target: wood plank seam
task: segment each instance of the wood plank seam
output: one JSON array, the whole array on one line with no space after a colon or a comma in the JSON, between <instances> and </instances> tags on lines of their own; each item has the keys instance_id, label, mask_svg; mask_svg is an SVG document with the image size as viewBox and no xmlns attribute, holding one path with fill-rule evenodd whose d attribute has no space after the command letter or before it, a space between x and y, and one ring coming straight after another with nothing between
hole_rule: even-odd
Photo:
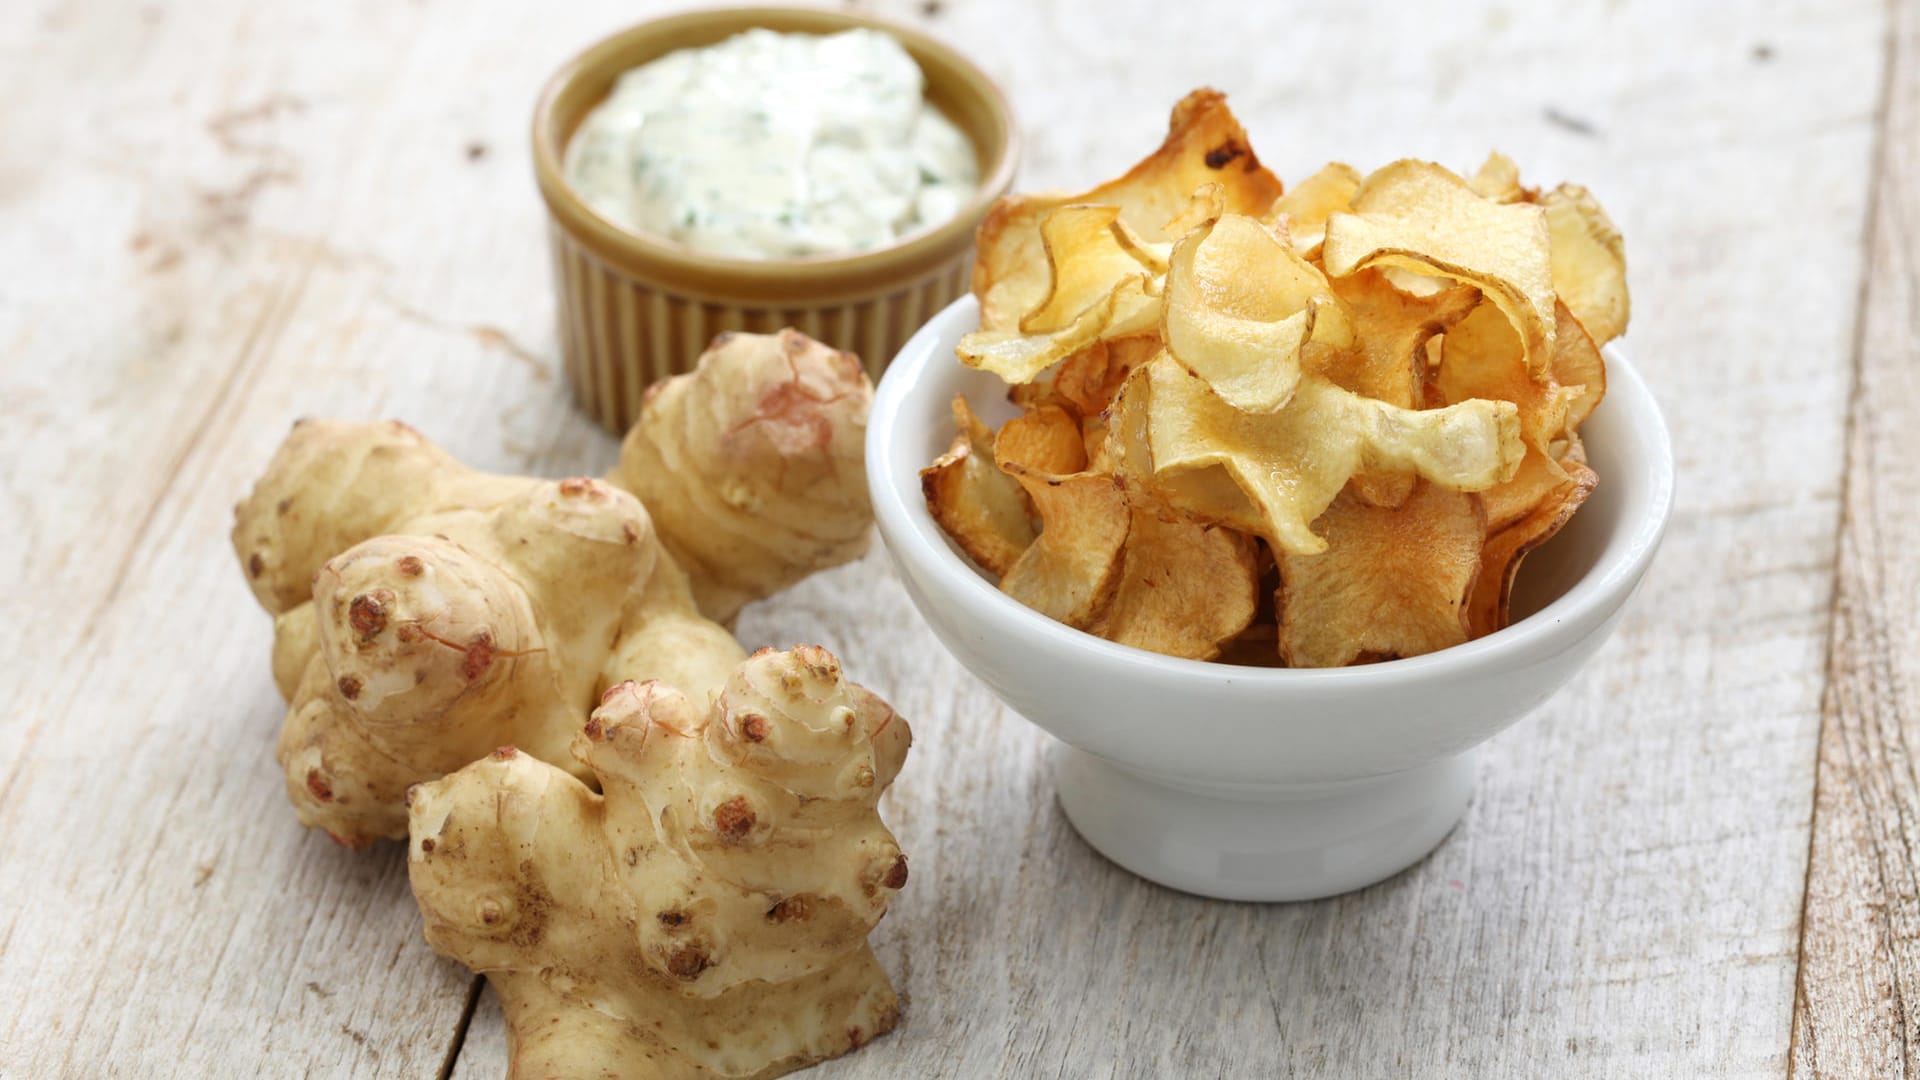
<instances>
[{"instance_id":1,"label":"wood plank seam","mask_svg":"<svg viewBox=\"0 0 1920 1080\"><path fill-rule=\"evenodd\" d=\"M1819 990L1809 988L1810 941L1824 915L1817 877L1828 859L1838 859L1823 828L1838 801L1830 784L1843 778L1853 807L1902 809L1898 793L1869 790L1882 764L1870 750L1862 758L1850 727L1858 719L1861 739L1892 739L1895 746L1878 756L1913 762L1885 617L1900 609L1901 597L1880 595L1881 608L1860 604L1861 577L1884 585L1886 574L1853 568L1881 564L1880 507L1875 479L1883 474L1869 392L1875 379L1875 298L1887 286L1875 273L1884 236L1894 236L1893 249L1912 251L1901 215L1896 155L1913 147L1895 142L1908 137L1910 103L1900 97L1915 63L1908 19L1920 25L1920 0L1887 0L1883 52L1883 77L1875 112L1875 138L1863 232L1861 270L1851 346L1851 370L1844 444L1847 453L1834 548L1831 610L1804 878L1788 1054L1788 1076L1855 1075L1822 1056ZM1863 1046L1874 1016L1852 1016L1855 1045L1838 1047L1845 1061L1858 1065L1892 1056L1902 1077L1911 1075L1915 1046L1901 968L1897 899L1920 891L1911 880L1904 889L1891 875L1890 861L1912 872L1918 867L1909 831L1894 823L1900 854L1890 860L1872 832L1857 834L1877 884L1877 897L1859 897L1855 935L1870 935L1870 961L1885 970L1853 973L1859 979L1885 978L1890 1047ZM1859 682L1886 689L1892 718L1876 723L1870 704L1856 699L1851 687ZM1864 649L1866 672L1858 673ZM1829 761L1839 776L1827 776ZM1857 641L1863 628L1870 641Z\"/></svg>"},{"instance_id":2,"label":"wood plank seam","mask_svg":"<svg viewBox=\"0 0 1920 1080\"><path fill-rule=\"evenodd\" d=\"M436 1076L436 1080L448 1080L452 1076L462 1050L485 984L485 976L475 975L472 979L466 1001L448 1045L447 1050Z\"/></svg>"}]
</instances>

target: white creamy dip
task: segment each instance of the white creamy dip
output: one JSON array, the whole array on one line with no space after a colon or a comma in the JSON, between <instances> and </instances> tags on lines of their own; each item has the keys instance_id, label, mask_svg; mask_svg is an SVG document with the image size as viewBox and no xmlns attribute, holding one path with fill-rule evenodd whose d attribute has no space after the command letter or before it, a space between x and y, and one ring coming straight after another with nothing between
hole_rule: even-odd
<instances>
[{"instance_id":1,"label":"white creamy dip","mask_svg":"<svg viewBox=\"0 0 1920 1080\"><path fill-rule=\"evenodd\" d=\"M712 46L677 51L626 72L571 137L566 156L567 181L596 211L626 228L666 237L704 253L751 258L781 258L853 252L885 245L908 232L952 218L978 186L977 164L971 141L924 99L924 75L899 42L885 33L861 28L822 36L753 29Z\"/></svg>"}]
</instances>

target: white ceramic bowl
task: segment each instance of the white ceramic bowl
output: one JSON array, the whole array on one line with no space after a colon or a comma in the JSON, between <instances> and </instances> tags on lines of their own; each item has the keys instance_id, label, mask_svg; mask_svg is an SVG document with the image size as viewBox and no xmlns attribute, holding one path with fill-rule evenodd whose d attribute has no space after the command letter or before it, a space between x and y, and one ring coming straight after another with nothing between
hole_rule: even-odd
<instances>
[{"instance_id":1,"label":"white ceramic bowl","mask_svg":"<svg viewBox=\"0 0 1920 1080\"><path fill-rule=\"evenodd\" d=\"M1609 394L1582 431L1601 485L1564 532L1527 558L1516 589L1514 624L1485 638L1426 656L1344 669L1266 669L1175 659L1111 643L1050 620L1005 596L949 542L925 508L918 474L953 438L949 400L962 393L991 424L1013 414L999 378L961 366L953 352L959 336L977 326L977 305L970 296L951 304L907 343L880 383L869 420L867 462L873 506L883 539L912 599L943 643L1007 704L1055 737L1059 801L1081 835L1112 860L1144 877L1185 891L1228 899L1287 900L1332 895L1376 882L1416 862L1440 842L1462 816L1477 775L1477 746L1543 703L1601 646L1655 554L1671 508L1673 465L1667 429L1648 388L1617 349L1608 349Z\"/></svg>"}]
</instances>

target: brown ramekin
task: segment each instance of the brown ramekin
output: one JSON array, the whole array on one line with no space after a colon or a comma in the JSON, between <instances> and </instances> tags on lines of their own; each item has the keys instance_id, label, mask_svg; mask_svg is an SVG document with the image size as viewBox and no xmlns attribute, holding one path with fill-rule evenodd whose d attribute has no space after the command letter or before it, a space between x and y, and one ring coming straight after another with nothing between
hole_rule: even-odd
<instances>
[{"instance_id":1,"label":"brown ramekin","mask_svg":"<svg viewBox=\"0 0 1920 1080\"><path fill-rule=\"evenodd\" d=\"M993 201L1008 191L1017 162L1018 142L1009 106L993 82L960 54L919 31L865 15L820 9L763 7L690 12L649 21L606 38L569 62L547 83L535 110L532 134L535 173L548 212L560 338L566 374L583 409L618 434L635 419L647 384L690 368L711 337L723 331L770 332L789 325L838 348L859 353L873 378L926 319L968 289L974 231ZM896 36L926 75L927 97L972 139L979 157L981 188L955 218L880 249L839 256L764 261L707 255L614 225L591 210L564 180L565 147L580 121L605 97L620 73L679 48L708 45L752 27L822 34L863 26Z\"/></svg>"}]
</instances>

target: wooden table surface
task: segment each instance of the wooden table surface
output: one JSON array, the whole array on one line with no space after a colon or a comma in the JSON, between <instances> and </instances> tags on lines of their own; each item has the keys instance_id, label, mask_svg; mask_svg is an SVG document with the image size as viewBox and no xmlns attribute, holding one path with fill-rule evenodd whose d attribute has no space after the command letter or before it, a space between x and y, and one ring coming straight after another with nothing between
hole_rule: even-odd
<instances>
[{"instance_id":1,"label":"wooden table surface","mask_svg":"<svg viewBox=\"0 0 1920 1080\"><path fill-rule=\"evenodd\" d=\"M1411 5L922 0L874 5L958 43L1005 84L1029 134L1024 184L1073 184L1112 174L1156 142L1169 103L1201 83L1229 90L1264 159L1292 179L1335 157L1369 168L1409 154L1469 167L1498 146L1535 182L1586 182L1627 234L1636 314L1626 343L1667 411L1680 464L1679 505L1662 554L1613 641L1557 699L1493 742L1469 816L1429 860L1379 886L1325 902L1270 906L1206 902L1143 883L1103 861L1072 833L1052 798L1043 735L1001 706L934 643L879 554L749 610L739 629L748 644L821 641L914 722L918 744L885 809L915 871L875 942L909 1004L900 1030L818 1076L1904 1076L1920 1068L1920 787L1910 749L1920 732L1920 1L1778 0L1745 9L1649 2ZM282 710L268 676L269 620L253 606L225 541L232 508L296 416L402 417L480 467L554 475L602 471L615 445L574 411L556 371L551 290L525 135L535 89L568 54L653 7L628 0L492 10L452 1L178 5L11 0L0 18L0 993L0 1077L502 1076L505 1033L484 984L425 947L398 844L357 855L295 825L271 753Z\"/></svg>"}]
</instances>

